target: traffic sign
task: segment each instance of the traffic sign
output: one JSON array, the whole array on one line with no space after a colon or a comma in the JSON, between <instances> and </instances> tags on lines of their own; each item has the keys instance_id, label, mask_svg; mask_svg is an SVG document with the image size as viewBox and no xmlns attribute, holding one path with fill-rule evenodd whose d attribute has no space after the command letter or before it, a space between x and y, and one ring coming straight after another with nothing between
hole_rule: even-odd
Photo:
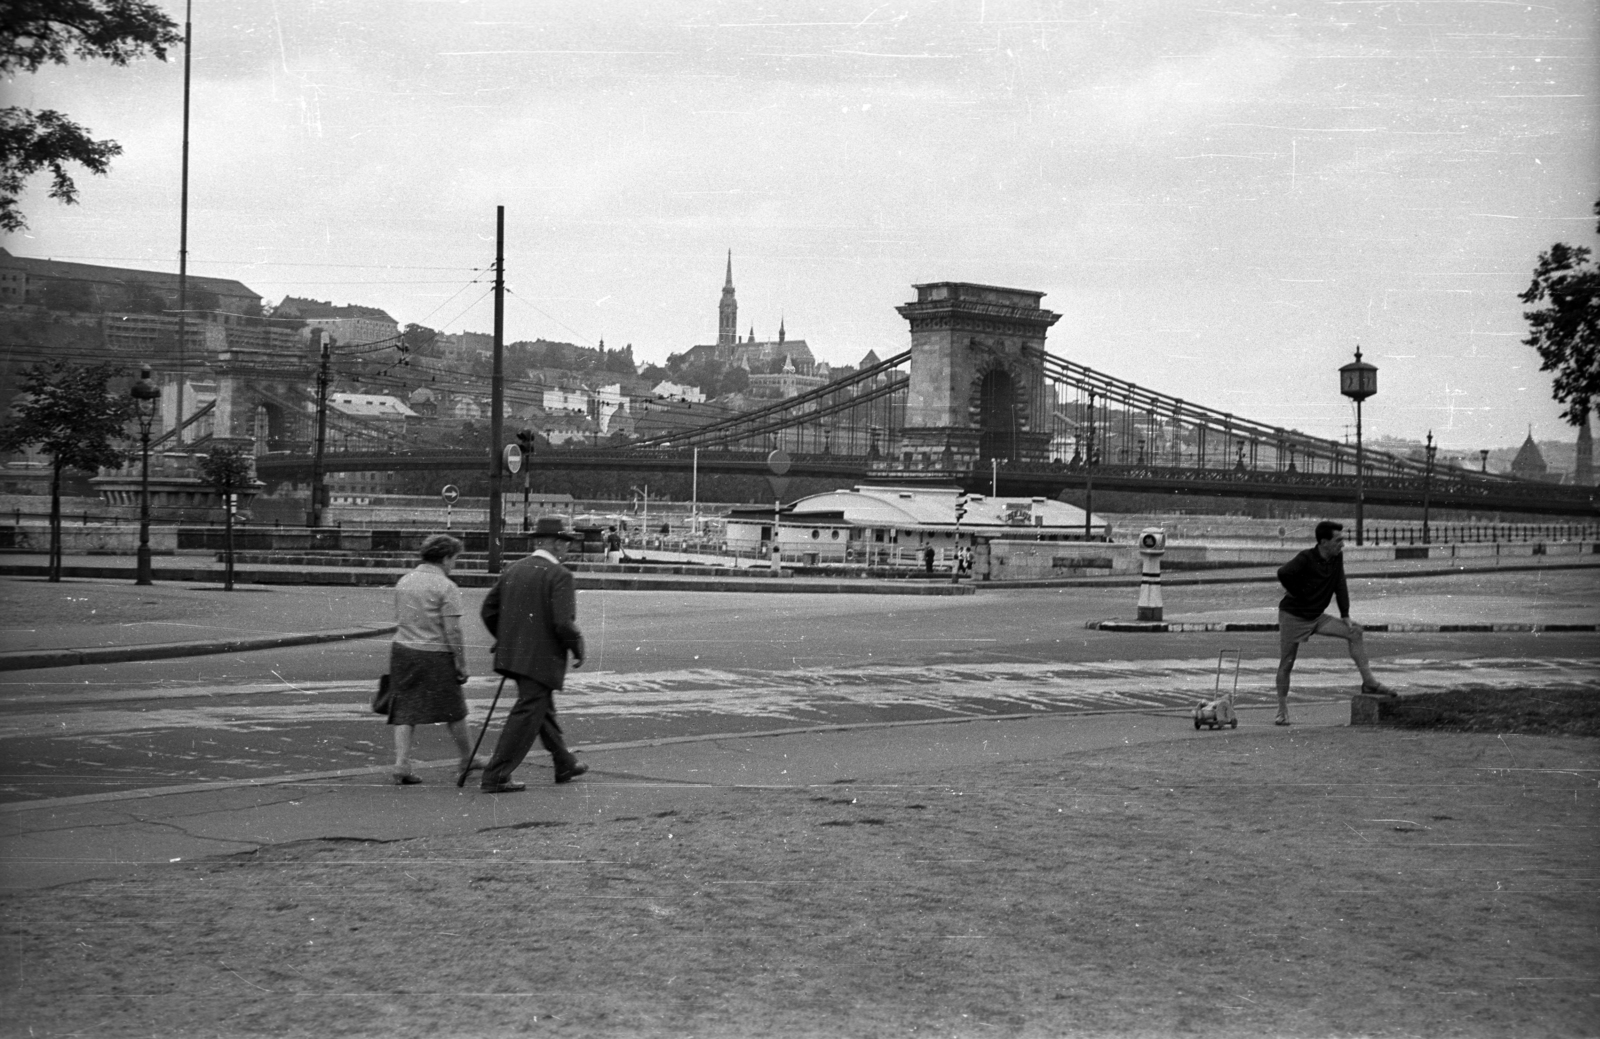
<instances>
[{"instance_id":1,"label":"traffic sign","mask_svg":"<svg viewBox=\"0 0 1600 1039\"><path fill-rule=\"evenodd\" d=\"M507 444L504 450L504 460L507 471L512 474L518 473L521 469L523 462L523 450L516 444Z\"/></svg>"},{"instance_id":2,"label":"traffic sign","mask_svg":"<svg viewBox=\"0 0 1600 1039\"><path fill-rule=\"evenodd\" d=\"M459 499L460 495L459 489L454 484L446 484L441 491L441 496L447 504L453 504Z\"/></svg>"},{"instance_id":3,"label":"traffic sign","mask_svg":"<svg viewBox=\"0 0 1600 1039\"><path fill-rule=\"evenodd\" d=\"M782 476L788 472L791 466L790 456L784 450L779 449L771 452L767 460L770 471L773 475Z\"/></svg>"}]
</instances>

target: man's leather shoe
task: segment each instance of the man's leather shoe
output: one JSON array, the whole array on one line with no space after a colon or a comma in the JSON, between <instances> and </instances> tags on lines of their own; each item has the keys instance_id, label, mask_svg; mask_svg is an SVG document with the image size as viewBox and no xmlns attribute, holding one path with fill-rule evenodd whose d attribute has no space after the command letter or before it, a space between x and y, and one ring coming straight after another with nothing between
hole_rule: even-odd
<instances>
[{"instance_id":1,"label":"man's leather shoe","mask_svg":"<svg viewBox=\"0 0 1600 1039\"><path fill-rule=\"evenodd\" d=\"M480 791L486 793L516 792L526 790L526 783L508 780L493 784L485 784L480 786Z\"/></svg>"},{"instance_id":2,"label":"man's leather shoe","mask_svg":"<svg viewBox=\"0 0 1600 1039\"><path fill-rule=\"evenodd\" d=\"M588 766L576 762L567 768L562 770L558 770L555 776L555 782L559 784L567 783L584 774L588 771Z\"/></svg>"}]
</instances>

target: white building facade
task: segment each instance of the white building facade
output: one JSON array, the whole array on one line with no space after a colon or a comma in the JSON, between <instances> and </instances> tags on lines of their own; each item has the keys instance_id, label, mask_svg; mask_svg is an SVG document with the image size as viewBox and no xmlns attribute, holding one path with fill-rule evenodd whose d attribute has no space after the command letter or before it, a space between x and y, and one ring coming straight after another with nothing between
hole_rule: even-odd
<instances>
[{"instance_id":1,"label":"white building facade","mask_svg":"<svg viewBox=\"0 0 1600 1039\"><path fill-rule=\"evenodd\" d=\"M800 565L855 565L915 568L924 565L925 548L934 548L936 566L947 569L953 564L957 547L970 547L992 539L1026 539L1040 541L1102 540L1109 535L1106 523L1067 503L1046 499L965 495L958 489L887 486L857 486L808 496L778 510L752 507L733 510L727 517L727 547L731 553L770 556L775 534L780 561ZM957 503L965 499L966 514L957 522Z\"/></svg>"}]
</instances>

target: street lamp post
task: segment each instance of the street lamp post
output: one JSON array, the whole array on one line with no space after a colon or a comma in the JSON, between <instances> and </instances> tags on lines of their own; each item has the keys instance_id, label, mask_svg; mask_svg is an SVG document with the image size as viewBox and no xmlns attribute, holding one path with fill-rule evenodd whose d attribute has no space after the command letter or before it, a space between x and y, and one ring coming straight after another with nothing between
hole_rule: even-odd
<instances>
[{"instance_id":1,"label":"street lamp post","mask_svg":"<svg viewBox=\"0 0 1600 1039\"><path fill-rule=\"evenodd\" d=\"M1092 536L1093 470L1096 449L1095 438L1095 417L1096 395L1092 391L1088 394L1087 431L1086 448L1084 456L1085 475L1084 540L1088 541Z\"/></svg>"},{"instance_id":2,"label":"street lamp post","mask_svg":"<svg viewBox=\"0 0 1600 1039\"><path fill-rule=\"evenodd\" d=\"M1362 402L1377 392L1377 367L1361 360L1362 355L1358 345L1355 352L1355 361L1340 368L1340 392L1356 402L1356 486L1355 501L1356 545L1364 543L1364 457L1362 439Z\"/></svg>"},{"instance_id":3,"label":"street lamp post","mask_svg":"<svg viewBox=\"0 0 1600 1039\"><path fill-rule=\"evenodd\" d=\"M1487 474L1487 459L1490 453L1490 449L1480 449L1481 467L1482 473Z\"/></svg>"},{"instance_id":4,"label":"street lamp post","mask_svg":"<svg viewBox=\"0 0 1600 1039\"><path fill-rule=\"evenodd\" d=\"M150 515L149 482L149 452L151 427L155 416L156 404L161 392L151 380L151 367L143 364L140 377L129 390L134 400L140 432L142 461L140 523L136 570L136 585L146 586L153 584L151 551L149 539Z\"/></svg>"},{"instance_id":5,"label":"street lamp post","mask_svg":"<svg viewBox=\"0 0 1600 1039\"><path fill-rule=\"evenodd\" d=\"M1430 532L1431 480L1437 448L1433 441L1431 430L1428 431L1425 449L1425 473L1423 507L1423 541L1425 545L1431 543Z\"/></svg>"}]
</instances>

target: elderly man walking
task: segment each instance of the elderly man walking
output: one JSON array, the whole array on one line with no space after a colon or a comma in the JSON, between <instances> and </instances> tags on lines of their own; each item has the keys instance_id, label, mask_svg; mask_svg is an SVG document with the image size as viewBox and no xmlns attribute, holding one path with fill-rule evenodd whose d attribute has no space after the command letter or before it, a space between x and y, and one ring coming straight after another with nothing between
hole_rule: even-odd
<instances>
[{"instance_id":1,"label":"elderly man walking","mask_svg":"<svg viewBox=\"0 0 1600 1039\"><path fill-rule=\"evenodd\" d=\"M580 538L568 531L562 516L539 517L530 535L535 552L506 568L486 597L479 615L491 635L495 637L494 670L516 682L518 696L506 719L493 754L482 775L481 790L492 793L519 791L527 786L510 778L538 738L553 757L556 783L566 783L588 771L567 748L555 712L553 692L563 687L569 652L575 669L584 661L584 639L576 623L576 606L573 575L561 563L567 544Z\"/></svg>"},{"instance_id":2,"label":"elderly man walking","mask_svg":"<svg viewBox=\"0 0 1600 1039\"><path fill-rule=\"evenodd\" d=\"M1362 692L1370 695L1395 696L1394 691L1377 680L1371 671L1361 625L1350 619L1350 600L1343 565L1343 526L1335 521L1320 521L1315 528L1315 546L1302 551L1277 571L1278 580L1287 591L1279 606L1280 660L1276 677L1278 708L1275 725L1289 725L1288 698L1291 674L1300 645L1316 634L1345 639L1351 656L1362 677ZM1328 605L1336 599L1340 617L1335 618L1324 613Z\"/></svg>"}]
</instances>

